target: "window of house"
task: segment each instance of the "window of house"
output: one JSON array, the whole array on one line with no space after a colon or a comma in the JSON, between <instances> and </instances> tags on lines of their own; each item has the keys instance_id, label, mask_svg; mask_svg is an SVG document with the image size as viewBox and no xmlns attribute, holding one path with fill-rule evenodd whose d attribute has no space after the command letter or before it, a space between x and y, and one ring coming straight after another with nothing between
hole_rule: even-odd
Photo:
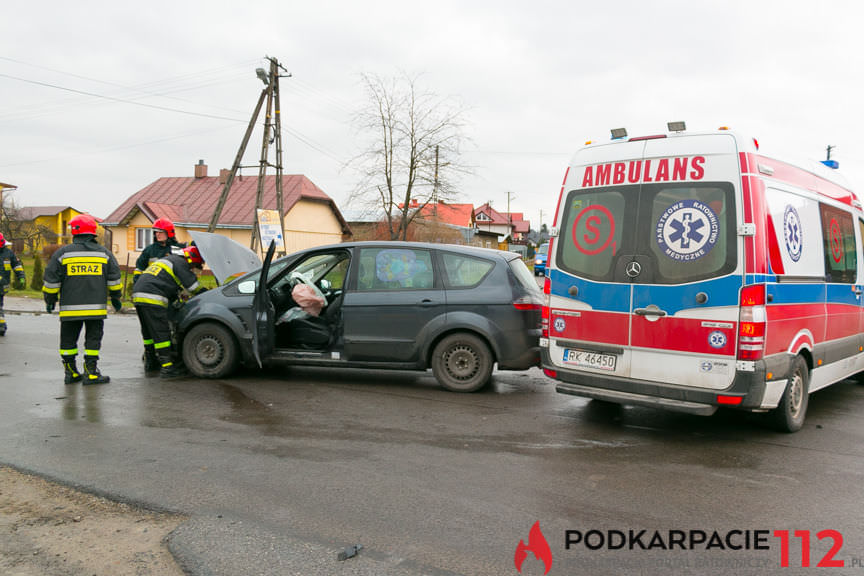
<instances>
[{"instance_id":1,"label":"window of house","mask_svg":"<svg viewBox=\"0 0 864 576\"><path fill-rule=\"evenodd\" d=\"M153 237L152 228L137 228L136 231L136 242L135 251L142 251L149 245L153 242Z\"/></svg>"}]
</instances>

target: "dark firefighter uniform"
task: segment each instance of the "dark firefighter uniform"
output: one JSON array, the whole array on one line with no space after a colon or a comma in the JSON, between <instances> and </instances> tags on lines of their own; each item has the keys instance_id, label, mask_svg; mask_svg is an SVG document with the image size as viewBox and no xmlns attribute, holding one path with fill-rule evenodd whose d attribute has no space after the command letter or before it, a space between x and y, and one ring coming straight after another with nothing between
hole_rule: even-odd
<instances>
[{"instance_id":1,"label":"dark firefighter uniform","mask_svg":"<svg viewBox=\"0 0 864 576\"><path fill-rule=\"evenodd\" d=\"M150 372L158 368L160 377L168 378L183 375L185 371L182 366L175 364L172 346L169 319L169 307L180 298L184 291L193 295L206 289L199 282L193 268L200 269L203 262L195 245L181 249L174 248L174 252L152 263L136 281L133 289L132 298L139 318L145 349L145 371Z\"/></svg>"},{"instance_id":2,"label":"dark firefighter uniform","mask_svg":"<svg viewBox=\"0 0 864 576\"><path fill-rule=\"evenodd\" d=\"M11 278L13 271L18 279L22 284L25 280L25 275L23 267L20 261L7 244L3 235L0 233L0 336L5 335L7 328L3 309L4 305L4 297L11 283Z\"/></svg>"},{"instance_id":3,"label":"dark firefighter uniform","mask_svg":"<svg viewBox=\"0 0 864 576\"><path fill-rule=\"evenodd\" d=\"M132 277L136 280L145 271L150 264L172 253L172 248L184 248L185 244L178 242L175 236L175 229L173 224L168 218L160 218L155 221L152 228L154 235L158 232L164 232L166 236L165 240L160 242L158 239L146 247L139 256L136 261L136 267Z\"/></svg>"},{"instance_id":4,"label":"dark firefighter uniform","mask_svg":"<svg viewBox=\"0 0 864 576\"><path fill-rule=\"evenodd\" d=\"M84 356L85 364L83 378L85 384L100 384L109 382L110 378L101 374L98 368L98 362L109 295L116 311L121 308L122 285L120 268L113 254L96 241L96 222L90 216L82 214L72 219L69 224L73 235L73 243L61 247L53 254L46 267L44 275L43 294L47 311L52 312L59 298L60 334L60 354L64 364L66 384L70 384L81 380L82 376L76 368L77 344L82 327L86 327Z\"/></svg>"}]
</instances>

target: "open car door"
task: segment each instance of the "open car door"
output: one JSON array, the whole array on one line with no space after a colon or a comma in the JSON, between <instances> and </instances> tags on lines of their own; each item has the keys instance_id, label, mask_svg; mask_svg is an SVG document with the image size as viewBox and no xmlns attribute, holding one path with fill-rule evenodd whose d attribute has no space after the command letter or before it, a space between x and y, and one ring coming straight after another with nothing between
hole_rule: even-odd
<instances>
[{"instance_id":1,"label":"open car door","mask_svg":"<svg viewBox=\"0 0 864 576\"><path fill-rule=\"evenodd\" d=\"M252 336L252 349L259 367L263 367L262 359L268 357L274 347L275 334L274 330L275 322L275 309L271 301L267 284L269 271L275 251L275 242L271 240L257 283L256 293L252 303L255 316L255 325Z\"/></svg>"}]
</instances>

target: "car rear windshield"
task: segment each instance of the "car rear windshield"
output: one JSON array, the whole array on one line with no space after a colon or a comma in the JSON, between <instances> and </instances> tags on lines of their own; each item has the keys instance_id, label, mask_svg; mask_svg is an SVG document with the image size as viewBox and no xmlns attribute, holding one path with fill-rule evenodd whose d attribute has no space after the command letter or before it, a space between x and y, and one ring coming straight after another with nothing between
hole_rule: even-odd
<instances>
[{"instance_id":1,"label":"car rear windshield","mask_svg":"<svg viewBox=\"0 0 864 576\"><path fill-rule=\"evenodd\" d=\"M736 268L736 238L734 190L730 182L707 183L666 183L574 190L567 195L557 247L557 265L564 271L593 280L641 283L680 284L727 274ZM627 266L633 262L639 263L639 272L635 274Z\"/></svg>"}]
</instances>

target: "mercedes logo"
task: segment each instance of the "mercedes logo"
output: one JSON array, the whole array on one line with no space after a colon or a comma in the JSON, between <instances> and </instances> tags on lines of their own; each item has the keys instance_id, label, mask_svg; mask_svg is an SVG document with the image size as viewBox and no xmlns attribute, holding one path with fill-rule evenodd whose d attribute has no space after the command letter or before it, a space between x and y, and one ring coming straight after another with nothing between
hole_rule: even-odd
<instances>
[{"instance_id":1,"label":"mercedes logo","mask_svg":"<svg viewBox=\"0 0 864 576\"><path fill-rule=\"evenodd\" d=\"M641 266L637 261L632 261L627 264L625 271L629 277L634 278L641 274Z\"/></svg>"}]
</instances>

